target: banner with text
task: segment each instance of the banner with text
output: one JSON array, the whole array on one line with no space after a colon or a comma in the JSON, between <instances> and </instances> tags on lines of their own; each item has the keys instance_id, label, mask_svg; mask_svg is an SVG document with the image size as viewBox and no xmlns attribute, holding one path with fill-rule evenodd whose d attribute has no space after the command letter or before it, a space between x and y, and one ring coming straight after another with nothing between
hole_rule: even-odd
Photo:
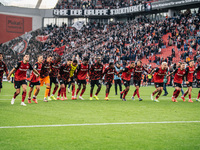
<instances>
[{"instance_id":1,"label":"banner with text","mask_svg":"<svg viewBox=\"0 0 200 150\"><path fill-rule=\"evenodd\" d=\"M145 11L145 6L143 5L139 5L135 6L132 6L123 8L115 9L54 9L53 11L53 15L58 16L101 16L118 15L122 14L133 13L138 12Z\"/></svg>"},{"instance_id":2,"label":"banner with text","mask_svg":"<svg viewBox=\"0 0 200 150\"><path fill-rule=\"evenodd\" d=\"M115 9L54 9L53 11L53 15L58 16L96 16L110 16L126 14L132 13L136 13L145 11L149 11L161 8L175 7L178 6L186 5L198 3L200 2L200 0L175 0L177 1L171 0L167 0L169 1L164 1L148 3L138 5L134 6L127 7Z\"/></svg>"},{"instance_id":3,"label":"banner with text","mask_svg":"<svg viewBox=\"0 0 200 150\"><path fill-rule=\"evenodd\" d=\"M10 15L0 14L0 32L0 43L4 43L22 35L26 33L27 32L32 31L32 18L30 17L16 16Z\"/></svg>"}]
</instances>

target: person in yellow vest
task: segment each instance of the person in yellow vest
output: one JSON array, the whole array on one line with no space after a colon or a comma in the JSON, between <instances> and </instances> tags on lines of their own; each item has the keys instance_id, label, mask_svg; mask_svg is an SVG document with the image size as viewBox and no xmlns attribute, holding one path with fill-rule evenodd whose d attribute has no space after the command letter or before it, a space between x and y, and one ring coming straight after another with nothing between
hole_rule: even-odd
<instances>
[{"instance_id":1,"label":"person in yellow vest","mask_svg":"<svg viewBox=\"0 0 200 150\"><path fill-rule=\"evenodd\" d=\"M151 85L152 75L150 73L148 76L148 81L149 85Z\"/></svg>"},{"instance_id":2,"label":"person in yellow vest","mask_svg":"<svg viewBox=\"0 0 200 150\"><path fill-rule=\"evenodd\" d=\"M70 77L71 79L70 83L68 87L68 92L71 84L72 86L72 100L74 100L75 87L75 83L74 74L76 70L78 65L78 61L77 60L73 60L73 62L71 64Z\"/></svg>"},{"instance_id":3,"label":"person in yellow vest","mask_svg":"<svg viewBox=\"0 0 200 150\"><path fill-rule=\"evenodd\" d=\"M11 83L14 83L14 72L11 76Z\"/></svg>"}]
</instances>

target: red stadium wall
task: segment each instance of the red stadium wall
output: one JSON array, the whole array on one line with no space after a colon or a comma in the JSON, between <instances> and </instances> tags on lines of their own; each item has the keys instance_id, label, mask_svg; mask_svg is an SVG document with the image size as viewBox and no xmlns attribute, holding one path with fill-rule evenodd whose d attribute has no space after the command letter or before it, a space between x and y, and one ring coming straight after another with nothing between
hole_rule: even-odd
<instances>
[{"instance_id":1,"label":"red stadium wall","mask_svg":"<svg viewBox=\"0 0 200 150\"><path fill-rule=\"evenodd\" d=\"M13 39L24 34L26 32L32 31L32 19L31 17L15 16L0 14L0 43L4 43Z\"/></svg>"}]
</instances>

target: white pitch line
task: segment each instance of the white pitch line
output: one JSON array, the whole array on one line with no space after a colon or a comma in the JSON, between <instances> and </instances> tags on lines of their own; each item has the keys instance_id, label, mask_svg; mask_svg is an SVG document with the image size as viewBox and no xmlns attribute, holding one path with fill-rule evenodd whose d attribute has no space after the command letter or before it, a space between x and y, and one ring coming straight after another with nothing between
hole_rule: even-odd
<instances>
[{"instance_id":1,"label":"white pitch line","mask_svg":"<svg viewBox=\"0 0 200 150\"><path fill-rule=\"evenodd\" d=\"M114 123L93 123L77 124L62 124L58 125L60 124L54 125L36 125L20 126L0 126L0 129L11 128L29 128L44 127L66 127L81 126L97 126L112 125L130 125L145 124L170 124L185 123L200 123L200 121L165 121L161 122L130 122Z\"/></svg>"}]
</instances>

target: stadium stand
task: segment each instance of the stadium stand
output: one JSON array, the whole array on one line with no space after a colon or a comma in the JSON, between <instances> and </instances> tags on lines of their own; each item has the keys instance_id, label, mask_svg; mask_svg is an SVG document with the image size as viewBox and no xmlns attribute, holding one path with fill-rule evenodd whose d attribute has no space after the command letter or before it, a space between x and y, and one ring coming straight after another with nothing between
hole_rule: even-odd
<instances>
[{"instance_id":1,"label":"stadium stand","mask_svg":"<svg viewBox=\"0 0 200 150\"><path fill-rule=\"evenodd\" d=\"M103 63L106 64L111 61L133 61L141 59L144 64L150 64L154 67L158 65L163 61L167 61L169 65L173 63L176 63L181 60L189 61L191 59L196 59L196 57L200 52L200 48L199 46L200 42L199 21L200 13L192 14L189 12L182 13L172 18L166 18L165 20L153 21L144 17L139 17L133 21L127 22L126 23L122 22L114 23L107 25L91 22L83 26L83 28L79 31L72 27L68 27L64 23L60 28L56 25L49 25L45 28L31 32L32 37L29 42L27 50L31 57L31 63L35 62L36 56L35 54L43 53L45 55L50 53L56 55L57 53L53 52L55 48L66 47L63 57L71 57L82 58L82 56L87 56L90 58L90 62L94 61L94 56L102 55ZM12 68L13 61L20 60L21 58L14 54L12 49L15 44L23 40L21 37L11 40L8 44L2 44L0 48L5 56L5 61L8 65L8 69ZM46 42L41 42L37 40L36 36L47 36Z\"/></svg>"},{"instance_id":2,"label":"stadium stand","mask_svg":"<svg viewBox=\"0 0 200 150\"><path fill-rule=\"evenodd\" d=\"M147 2L154 2L159 0L86 0L88 1L82 0L62 0L58 2L55 8L60 9L105 9L110 8L112 9L125 7L132 6L140 4L143 4Z\"/></svg>"}]
</instances>

